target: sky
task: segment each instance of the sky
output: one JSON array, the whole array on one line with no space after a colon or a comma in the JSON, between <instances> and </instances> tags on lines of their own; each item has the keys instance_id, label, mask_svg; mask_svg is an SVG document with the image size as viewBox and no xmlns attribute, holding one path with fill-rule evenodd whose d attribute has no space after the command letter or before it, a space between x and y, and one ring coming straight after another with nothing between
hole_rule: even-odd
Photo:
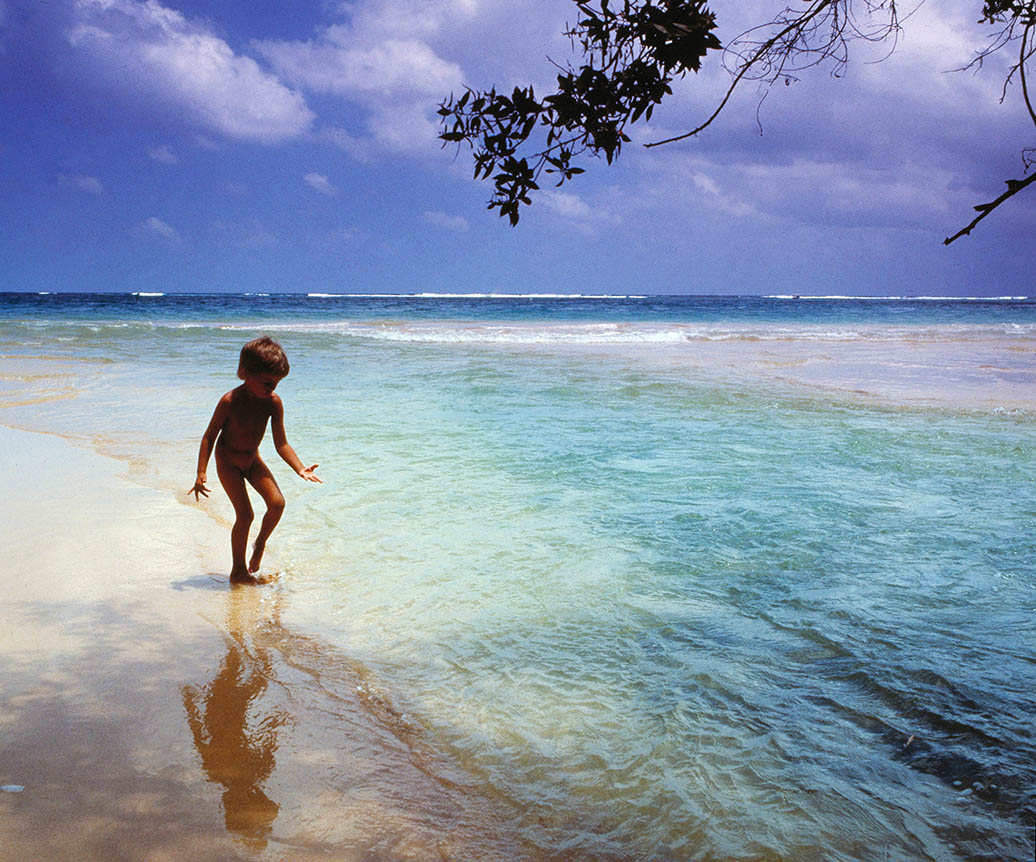
<instances>
[{"instance_id":1,"label":"sky","mask_svg":"<svg viewBox=\"0 0 1036 862\"><path fill-rule=\"evenodd\" d=\"M714 125L691 141L650 149L640 145L693 127L711 112L729 80L718 53L706 57L701 73L683 78L649 124L636 128L614 167L591 160L585 173L559 189L547 182L516 228L486 209L492 186L473 180L470 151L439 142L436 108L450 92L533 83L541 95L549 91L557 64L576 60L563 30L577 12L571 0L299 0L289 3L218 0L0 0L0 290L197 292L968 295L1036 295L1032 258L1036 231L1036 185L1009 201L968 236L947 247L941 241L972 220L974 206L1002 193L1005 179L1024 177L1021 151L1036 140L1016 83L1002 96L1007 57L995 57L978 71L960 71L987 42L991 28L977 23L981 0L934 0L901 10L904 25L895 49L855 44L843 75L816 69L766 95L751 85L740 91ZM722 42L779 11L783 2L713 0Z\"/></svg>"}]
</instances>

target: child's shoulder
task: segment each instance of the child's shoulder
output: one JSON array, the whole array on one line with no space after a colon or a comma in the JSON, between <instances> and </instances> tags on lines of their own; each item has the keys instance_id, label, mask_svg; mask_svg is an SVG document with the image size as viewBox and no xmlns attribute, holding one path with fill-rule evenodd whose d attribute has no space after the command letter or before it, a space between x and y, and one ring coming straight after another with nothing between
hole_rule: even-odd
<instances>
[{"instance_id":1,"label":"child's shoulder","mask_svg":"<svg viewBox=\"0 0 1036 862\"><path fill-rule=\"evenodd\" d=\"M220 398L217 405L217 409L222 409L226 410L233 409L241 403L241 396L245 387L239 386L223 394Z\"/></svg>"}]
</instances>

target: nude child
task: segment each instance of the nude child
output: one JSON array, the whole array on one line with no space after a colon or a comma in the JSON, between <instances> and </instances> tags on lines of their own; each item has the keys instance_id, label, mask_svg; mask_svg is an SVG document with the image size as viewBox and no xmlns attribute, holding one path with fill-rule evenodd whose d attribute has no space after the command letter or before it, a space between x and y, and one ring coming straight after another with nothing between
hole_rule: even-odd
<instances>
[{"instance_id":1,"label":"nude child","mask_svg":"<svg viewBox=\"0 0 1036 862\"><path fill-rule=\"evenodd\" d=\"M259 454L259 445L265 433L267 422L272 420L273 439L277 453L302 479L319 484L322 480L315 475L316 464L306 468L285 437L283 402L274 392L277 385L289 372L289 363L280 345L266 336L249 341L242 349L237 374L244 383L221 397L201 441L195 483L189 494L209 496L206 472L210 455L214 450L218 476L235 509L235 521L231 533L232 565L230 581L236 584L256 584L261 582L255 575L259 570L266 543L283 512L285 500L271 472ZM253 546L253 553L246 567L245 558L248 537L254 514L246 488L246 480L260 494L267 508Z\"/></svg>"}]
</instances>

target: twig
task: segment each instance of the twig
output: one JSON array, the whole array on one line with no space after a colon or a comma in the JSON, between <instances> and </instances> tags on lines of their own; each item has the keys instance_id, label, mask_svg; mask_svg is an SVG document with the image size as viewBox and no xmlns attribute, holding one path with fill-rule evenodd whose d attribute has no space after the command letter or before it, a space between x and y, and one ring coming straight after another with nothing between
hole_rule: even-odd
<instances>
[{"instance_id":1,"label":"twig","mask_svg":"<svg viewBox=\"0 0 1036 862\"><path fill-rule=\"evenodd\" d=\"M1032 52L1027 50L1029 43L1029 38L1033 28L1033 24L1029 23L1025 28L1022 35L1022 42L1019 63L1020 76L1024 101L1032 120L1036 125L1036 115L1029 95L1025 71L1025 66L1028 59Z\"/></svg>"},{"instance_id":2,"label":"twig","mask_svg":"<svg viewBox=\"0 0 1036 862\"><path fill-rule=\"evenodd\" d=\"M844 67L848 61L847 40L857 38L878 41L899 30L898 17L894 1L890 5L890 24L881 31L863 32L854 21L849 7L844 21L839 22L839 0L814 0L813 4L790 19L781 20L780 16L770 24L786 24L781 30L766 40L756 43L753 51L733 50L743 38L764 27L753 28L738 36L726 49L739 57L742 61L728 88L718 105L709 117L693 130L665 139L644 144L646 148L661 146L693 137L711 125L721 113L740 84L751 73L756 73L752 77L769 80L771 85L782 77L788 78L785 71L795 55L820 56L801 66L794 65L792 71L818 65L826 59L834 57L839 67ZM827 43L813 48L808 43L796 48L806 30L811 36L817 33L820 25L816 20L824 11L835 16L833 31ZM868 10L872 12L886 4L872 4L868 2ZM757 66L761 66L767 71L757 74ZM789 7L786 12L793 13Z\"/></svg>"},{"instance_id":3,"label":"twig","mask_svg":"<svg viewBox=\"0 0 1036 862\"><path fill-rule=\"evenodd\" d=\"M1021 191L1036 180L1036 172L1022 180L1009 180L1005 181L1008 187L1007 191L993 201L988 203L976 205L974 209L980 213L972 222L952 236L945 239L943 244L948 245L962 236L970 234L973 228L991 212L1011 197Z\"/></svg>"},{"instance_id":4,"label":"twig","mask_svg":"<svg viewBox=\"0 0 1036 862\"><path fill-rule=\"evenodd\" d=\"M712 114L698 127L688 132L667 139L645 144L646 149L679 141L696 135L707 127L717 118L724 108L742 79L783 37L796 29L802 29L825 8L831 5L831 0L822 0L816 7L804 17L792 21L789 25L762 44L750 59L743 64L731 83L723 98Z\"/></svg>"}]
</instances>

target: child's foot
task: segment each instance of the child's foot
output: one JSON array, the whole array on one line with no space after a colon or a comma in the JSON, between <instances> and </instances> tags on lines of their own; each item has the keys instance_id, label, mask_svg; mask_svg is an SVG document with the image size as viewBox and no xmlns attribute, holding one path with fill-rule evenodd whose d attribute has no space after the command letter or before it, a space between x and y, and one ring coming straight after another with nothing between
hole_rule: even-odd
<instances>
[{"instance_id":1,"label":"child's foot","mask_svg":"<svg viewBox=\"0 0 1036 862\"><path fill-rule=\"evenodd\" d=\"M232 570L229 579L231 584L257 585L261 583L260 580L255 577L247 571Z\"/></svg>"},{"instance_id":2,"label":"child's foot","mask_svg":"<svg viewBox=\"0 0 1036 862\"><path fill-rule=\"evenodd\" d=\"M253 574L259 571L265 548L265 542L261 543L257 540L253 547L253 553L248 566L248 571Z\"/></svg>"}]
</instances>

